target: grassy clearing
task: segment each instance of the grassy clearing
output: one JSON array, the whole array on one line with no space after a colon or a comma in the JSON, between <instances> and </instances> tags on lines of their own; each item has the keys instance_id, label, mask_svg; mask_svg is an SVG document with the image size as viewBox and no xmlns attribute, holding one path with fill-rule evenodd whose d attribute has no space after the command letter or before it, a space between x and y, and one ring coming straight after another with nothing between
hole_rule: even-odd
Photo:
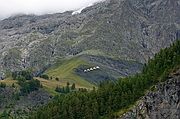
<instances>
[{"instance_id":1,"label":"grassy clearing","mask_svg":"<svg viewBox=\"0 0 180 119\"><path fill-rule=\"evenodd\" d=\"M53 95L59 94L55 91L56 86L64 86L59 82L51 80L47 80L40 78L35 77L34 79L36 79L40 81L43 86L43 89ZM17 80L12 80L12 78L8 78L4 80L0 80L0 83L4 83L8 86L12 86L13 82L17 88L18 87L20 86L17 84Z\"/></svg>"},{"instance_id":2,"label":"grassy clearing","mask_svg":"<svg viewBox=\"0 0 180 119\"><path fill-rule=\"evenodd\" d=\"M81 65L88 65L88 63L83 60L82 60L78 57L70 59L69 60L59 61L56 65L52 67L44 73L46 74L50 77L52 77L54 81L55 78L59 78L60 85L65 86L68 81L70 84L75 83L77 88L85 88L92 89L94 85L83 79L79 76L75 74L75 68L76 68Z\"/></svg>"},{"instance_id":3,"label":"grassy clearing","mask_svg":"<svg viewBox=\"0 0 180 119\"><path fill-rule=\"evenodd\" d=\"M4 80L0 80L0 83L4 83L8 86L12 86L13 82L16 86L17 85L17 81L15 80L10 79L12 78L8 78Z\"/></svg>"},{"instance_id":4,"label":"grassy clearing","mask_svg":"<svg viewBox=\"0 0 180 119\"><path fill-rule=\"evenodd\" d=\"M61 82L54 80L47 80L42 78L36 77L34 78L40 81L42 85L44 90L53 95L59 94L55 91L55 88L58 86L62 86L66 85L61 83Z\"/></svg>"},{"instance_id":5,"label":"grassy clearing","mask_svg":"<svg viewBox=\"0 0 180 119\"><path fill-rule=\"evenodd\" d=\"M71 86L74 82L76 86L76 88L82 88L93 89L93 87L94 85L80 77L81 76L76 75L74 70L80 65L89 65L88 63L82 60L78 57L75 58L67 59L66 60L62 60L55 64L55 65L45 72L46 75L47 73L49 77L53 77L52 78L51 80L46 80L42 78L36 77L33 78L36 79L40 81L43 86L43 90L44 89L48 92L53 95L55 95L58 93L55 90L56 87L58 86L62 87L67 85L67 82L69 82ZM12 86L13 82L17 87L18 85L16 80L12 80L12 78L8 78L4 80L0 80L0 83L6 83L6 85L11 86ZM58 81L54 79L59 78L59 81Z\"/></svg>"}]
</instances>

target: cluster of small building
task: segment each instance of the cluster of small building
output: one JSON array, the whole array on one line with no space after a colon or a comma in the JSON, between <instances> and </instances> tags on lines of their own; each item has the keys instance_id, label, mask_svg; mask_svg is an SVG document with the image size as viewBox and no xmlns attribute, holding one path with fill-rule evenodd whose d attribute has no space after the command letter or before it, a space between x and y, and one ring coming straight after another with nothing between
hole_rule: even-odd
<instances>
[{"instance_id":1,"label":"cluster of small building","mask_svg":"<svg viewBox=\"0 0 180 119\"><path fill-rule=\"evenodd\" d=\"M94 67L88 69L85 69L84 72L88 72L99 69L101 68L98 66Z\"/></svg>"}]
</instances>

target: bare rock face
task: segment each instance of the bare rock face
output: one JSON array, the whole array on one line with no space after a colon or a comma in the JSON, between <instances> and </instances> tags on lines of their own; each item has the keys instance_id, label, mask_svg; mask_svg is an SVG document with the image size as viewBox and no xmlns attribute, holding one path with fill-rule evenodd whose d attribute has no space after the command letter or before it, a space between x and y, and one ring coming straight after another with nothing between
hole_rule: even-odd
<instances>
[{"instance_id":1,"label":"bare rock face","mask_svg":"<svg viewBox=\"0 0 180 119\"><path fill-rule=\"evenodd\" d=\"M180 70L178 74L177 72L177 76L174 76L166 81L166 82L160 84L156 86L156 91L152 92L150 92L141 100L138 103L134 108L125 114L120 118L125 119L135 119L133 118L142 119L179 119L180 117Z\"/></svg>"},{"instance_id":2,"label":"bare rock face","mask_svg":"<svg viewBox=\"0 0 180 119\"><path fill-rule=\"evenodd\" d=\"M72 14L72 11L56 14L39 16L31 15L21 15L13 17L0 21L0 66L1 72L21 70L24 69L31 68L35 71L40 72L44 70L48 65L54 63L59 58L73 56L82 53L86 54L91 51L91 55L99 53L111 57L115 57L126 60L133 60L144 63L162 48L167 47L173 42L180 37L180 0L107 0L84 9L80 14Z\"/></svg>"}]
</instances>

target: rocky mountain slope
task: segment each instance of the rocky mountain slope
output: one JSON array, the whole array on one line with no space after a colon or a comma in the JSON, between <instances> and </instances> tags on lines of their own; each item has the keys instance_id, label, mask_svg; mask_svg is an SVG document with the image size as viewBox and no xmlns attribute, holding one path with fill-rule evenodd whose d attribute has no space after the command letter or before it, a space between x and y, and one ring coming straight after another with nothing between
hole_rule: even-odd
<instances>
[{"instance_id":1,"label":"rocky mountain slope","mask_svg":"<svg viewBox=\"0 0 180 119\"><path fill-rule=\"evenodd\" d=\"M3 72L19 70L31 68L38 73L42 71L55 62L58 58L68 57L80 54L85 54L106 56L114 58L114 57L126 60L134 60L143 63L146 61L162 48L169 46L173 42L180 37L180 0L106 0L105 2L99 3L85 9L79 14L72 14L72 11L56 14L39 16L31 15L21 15L8 18L0 21L0 62L1 76L4 76Z\"/></svg>"},{"instance_id":2,"label":"rocky mountain slope","mask_svg":"<svg viewBox=\"0 0 180 119\"><path fill-rule=\"evenodd\" d=\"M148 94L141 99L134 107L133 109L132 109L121 117L123 119L135 119L133 118L142 119L179 119L180 117L180 70L179 70L172 75L169 78L166 82L159 84L158 85L154 87L153 91L148 92Z\"/></svg>"},{"instance_id":3,"label":"rocky mountain slope","mask_svg":"<svg viewBox=\"0 0 180 119\"><path fill-rule=\"evenodd\" d=\"M13 116L15 118L19 117L17 118L23 118L28 115L28 113L36 108L41 106L47 104L50 99L51 101L52 96L42 89L35 91L31 93L26 96L19 96L18 92L19 93L17 88L8 87L4 88L1 88L0 86L0 118L3 119L2 115L1 114L6 111L9 116Z\"/></svg>"}]
</instances>

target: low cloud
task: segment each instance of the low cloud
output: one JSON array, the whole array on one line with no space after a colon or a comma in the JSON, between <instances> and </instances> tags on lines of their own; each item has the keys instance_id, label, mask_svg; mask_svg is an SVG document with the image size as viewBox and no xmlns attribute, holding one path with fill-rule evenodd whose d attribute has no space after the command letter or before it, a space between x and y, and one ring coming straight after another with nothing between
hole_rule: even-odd
<instances>
[{"instance_id":1,"label":"low cloud","mask_svg":"<svg viewBox=\"0 0 180 119\"><path fill-rule=\"evenodd\" d=\"M33 14L40 15L45 14L58 13L71 10L77 10L90 5L91 4L102 1L105 1L103 0L0 0L0 19L3 19L8 17L12 15L21 14Z\"/></svg>"}]
</instances>

